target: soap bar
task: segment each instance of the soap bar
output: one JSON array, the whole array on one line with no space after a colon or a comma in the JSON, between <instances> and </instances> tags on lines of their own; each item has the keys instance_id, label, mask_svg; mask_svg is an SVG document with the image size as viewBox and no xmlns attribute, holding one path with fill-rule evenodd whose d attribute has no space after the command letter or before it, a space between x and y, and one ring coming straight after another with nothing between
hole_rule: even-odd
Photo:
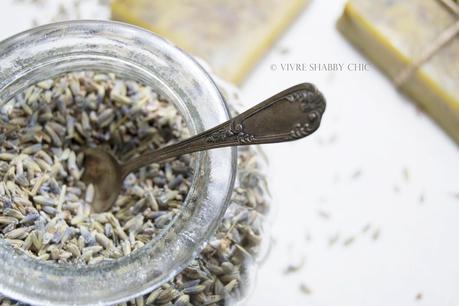
<instances>
[{"instance_id":1,"label":"soap bar","mask_svg":"<svg viewBox=\"0 0 459 306\"><path fill-rule=\"evenodd\" d=\"M342 34L381 69L392 80L396 79L406 67L413 64L435 41L446 30L458 21L459 17L438 0L349 0L346 5L343 14L338 22L338 28ZM443 46L429 59L424 63L400 86L400 90L405 93L418 103L429 114L459 143L459 36L455 35L447 44Z\"/></svg>"},{"instance_id":2,"label":"soap bar","mask_svg":"<svg viewBox=\"0 0 459 306\"><path fill-rule=\"evenodd\" d=\"M179 0L113 0L112 5L112 19L126 22L146 28L168 39L178 46L192 54L205 60L219 76L231 82L241 83L253 67L275 40L302 10L308 0L246 0L242 1L226 0L203 0L199 1Z\"/></svg>"}]
</instances>

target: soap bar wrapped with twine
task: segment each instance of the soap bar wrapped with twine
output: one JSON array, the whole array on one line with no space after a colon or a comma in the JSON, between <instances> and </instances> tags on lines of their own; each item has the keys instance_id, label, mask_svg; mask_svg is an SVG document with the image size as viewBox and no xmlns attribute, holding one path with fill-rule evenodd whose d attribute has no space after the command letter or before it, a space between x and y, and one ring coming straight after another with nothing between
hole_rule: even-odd
<instances>
[{"instance_id":1,"label":"soap bar wrapped with twine","mask_svg":"<svg viewBox=\"0 0 459 306\"><path fill-rule=\"evenodd\" d=\"M457 0L401 0L397 1L377 0L349 0L342 16L338 22L338 27L342 34L347 38L388 75L398 89L414 99L428 113L459 143L459 4Z\"/></svg>"}]
</instances>

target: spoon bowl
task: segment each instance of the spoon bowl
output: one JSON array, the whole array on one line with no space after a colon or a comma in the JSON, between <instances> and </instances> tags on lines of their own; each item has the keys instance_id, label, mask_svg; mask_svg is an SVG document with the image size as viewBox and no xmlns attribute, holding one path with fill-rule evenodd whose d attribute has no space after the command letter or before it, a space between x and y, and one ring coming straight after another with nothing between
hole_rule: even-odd
<instances>
[{"instance_id":1,"label":"spoon bowl","mask_svg":"<svg viewBox=\"0 0 459 306\"><path fill-rule=\"evenodd\" d=\"M93 212L99 213L108 210L116 200L120 192L123 179L121 171L122 167L121 165L112 154L101 149L95 148L84 148L84 170L82 180L87 184L93 184L95 193L92 205Z\"/></svg>"}]
</instances>

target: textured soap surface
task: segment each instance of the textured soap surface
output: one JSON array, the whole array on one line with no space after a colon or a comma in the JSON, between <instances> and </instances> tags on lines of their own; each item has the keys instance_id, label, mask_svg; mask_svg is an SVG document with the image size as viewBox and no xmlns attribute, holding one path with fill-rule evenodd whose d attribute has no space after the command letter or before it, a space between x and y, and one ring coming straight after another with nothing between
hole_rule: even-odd
<instances>
[{"instance_id":1,"label":"textured soap surface","mask_svg":"<svg viewBox=\"0 0 459 306\"><path fill-rule=\"evenodd\" d=\"M242 81L280 33L285 29L302 10L308 0L247 0L243 1L223 0L203 0L199 1L179 0L174 1L166 0L114 0L112 4L112 18L145 27L167 38L183 49L207 61L215 72L226 80L238 83Z\"/></svg>"},{"instance_id":2,"label":"textured soap surface","mask_svg":"<svg viewBox=\"0 0 459 306\"><path fill-rule=\"evenodd\" d=\"M455 23L459 18L439 1L430 0L349 0L343 14L338 23L338 27L343 34L366 55L378 65L392 80L408 65L421 55L424 50L430 47L437 37L444 31ZM428 62L424 63L401 89L419 103L459 143L459 36L457 36L439 50Z\"/></svg>"}]
</instances>

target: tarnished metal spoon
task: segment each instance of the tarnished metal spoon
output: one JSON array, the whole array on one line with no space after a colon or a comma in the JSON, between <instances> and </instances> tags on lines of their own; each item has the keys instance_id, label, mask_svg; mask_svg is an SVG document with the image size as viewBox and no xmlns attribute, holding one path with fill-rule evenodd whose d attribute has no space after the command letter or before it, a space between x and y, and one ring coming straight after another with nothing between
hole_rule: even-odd
<instances>
[{"instance_id":1,"label":"tarnished metal spoon","mask_svg":"<svg viewBox=\"0 0 459 306\"><path fill-rule=\"evenodd\" d=\"M323 96L314 85L307 83L302 83L285 90L277 94L222 124L180 142L144 154L122 164L112 154L97 148L85 148L83 181L95 185L95 195L92 205L94 212L100 212L108 210L116 200L120 191L123 180L129 173L152 163L156 163L185 154L222 147L283 142L295 140L308 136L318 129L326 106L325 100Z\"/></svg>"}]
</instances>

